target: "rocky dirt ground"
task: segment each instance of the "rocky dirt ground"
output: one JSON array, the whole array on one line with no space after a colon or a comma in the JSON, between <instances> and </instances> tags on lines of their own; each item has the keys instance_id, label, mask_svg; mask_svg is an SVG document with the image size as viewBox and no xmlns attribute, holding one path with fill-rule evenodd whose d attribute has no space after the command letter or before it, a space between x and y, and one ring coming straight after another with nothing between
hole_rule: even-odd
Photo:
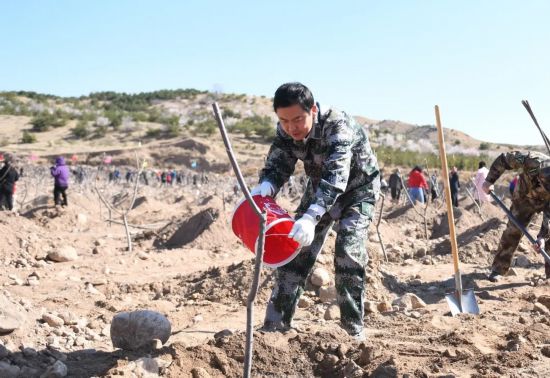
<instances>
[{"instance_id":1,"label":"rocky dirt ground","mask_svg":"<svg viewBox=\"0 0 550 378\"><path fill-rule=\"evenodd\" d=\"M71 186L68 209L53 208L49 180L24 176L20 185L28 194L17 213L3 212L0 221L1 248L0 345L0 377L93 377L114 376L145 377L239 377L243 370L247 295L253 274L253 256L232 233L229 222L237 197L233 193L234 180L228 175L218 175L206 186L140 187L135 207L128 215L134 242L132 253L126 250L126 235L118 217L110 221L90 182ZM380 228L388 259L384 259L374 223L369 230L365 323L368 336L366 343L352 342L338 326L339 313L335 303L333 265L334 235L331 235L308 283L295 318L295 328L285 333L255 332L253 376L392 377L550 377L550 283L543 278L542 260L523 240L516 255L516 265L505 279L495 284L484 279L506 222L504 214L492 204L484 205L482 220L475 205L465 196L456 215L464 287L474 291L482 314L451 316L444 296L453 290L454 282L445 206L429 205L427 209L385 202ZM172 325L169 341L136 351L114 349L110 337L111 320L120 312L148 309L164 314ZM255 329L260 327L275 272L265 268L256 306ZM296 198L281 197L278 204L291 212L296 205ZM105 195L114 196L132 188L121 185L105 188ZM535 234L539 220L531 228Z\"/></svg>"}]
</instances>

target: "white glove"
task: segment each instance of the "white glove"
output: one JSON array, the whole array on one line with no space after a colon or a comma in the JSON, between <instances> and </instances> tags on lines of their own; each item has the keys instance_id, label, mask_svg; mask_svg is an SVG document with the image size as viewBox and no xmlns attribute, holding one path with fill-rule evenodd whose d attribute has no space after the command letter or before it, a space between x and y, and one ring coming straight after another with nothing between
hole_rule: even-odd
<instances>
[{"instance_id":1,"label":"white glove","mask_svg":"<svg viewBox=\"0 0 550 378\"><path fill-rule=\"evenodd\" d=\"M484 181L482 185L482 188L485 193L488 194L492 191L494 191L494 185L486 181Z\"/></svg>"},{"instance_id":2,"label":"white glove","mask_svg":"<svg viewBox=\"0 0 550 378\"><path fill-rule=\"evenodd\" d=\"M288 236L292 238L302 246L310 246L314 238L316 222L312 216L306 213L300 219L296 221Z\"/></svg>"},{"instance_id":3,"label":"white glove","mask_svg":"<svg viewBox=\"0 0 550 378\"><path fill-rule=\"evenodd\" d=\"M260 195L263 197L269 196L272 197L276 191L271 183L267 181L263 181L258 185L254 187L251 191L251 196Z\"/></svg>"},{"instance_id":4,"label":"white glove","mask_svg":"<svg viewBox=\"0 0 550 378\"><path fill-rule=\"evenodd\" d=\"M542 249L543 251L545 247L545 239L541 237L537 239L535 244L533 244L533 248L534 248L536 252L541 253Z\"/></svg>"}]
</instances>

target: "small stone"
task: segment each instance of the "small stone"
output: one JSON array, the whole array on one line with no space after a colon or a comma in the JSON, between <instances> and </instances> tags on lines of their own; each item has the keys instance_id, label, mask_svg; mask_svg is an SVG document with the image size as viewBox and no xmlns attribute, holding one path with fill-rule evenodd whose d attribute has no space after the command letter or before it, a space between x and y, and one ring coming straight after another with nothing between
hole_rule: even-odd
<instances>
[{"instance_id":1,"label":"small stone","mask_svg":"<svg viewBox=\"0 0 550 378\"><path fill-rule=\"evenodd\" d=\"M332 366L336 365L338 363L339 359L336 355L331 354L327 354L326 356L325 354L325 360L327 364L327 365Z\"/></svg>"},{"instance_id":2,"label":"small stone","mask_svg":"<svg viewBox=\"0 0 550 378\"><path fill-rule=\"evenodd\" d=\"M322 268L319 267L314 270L311 276L310 280L312 284L318 287L326 286L326 285L330 284L331 281L330 276L326 269Z\"/></svg>"},{"instance_id":3,"label":"small stone","mask_svg":"<svg viewBox=\"0 0 550 378\"><path fill-rule=\"evenodd\" d=\"M49 252L48 254L48 258L56 262L64 262L73 261L77 259L78 255L74 247L68 246L64 246Z\"/></svg>"},{"instance_id":4,"label":"small stone","mask_svg":"<svg viewBox=\"0 0 550 378\"><path fill-rule=\"evenodd\" d=\"M457 356L457 352L451 349L446 349L443 353L444 356L447 357L452 358L456 358Z\"/></svg>"},{"instance_id":5,"label":"small stone","mask_svg":"<svg viewBox=\"0 0 550 378\"><path fill-rule=\"evenodd\" d=\"M392 310L392 305L389 301L386 301L378 303L377 307L378 311L383 312L393 311Z\"/></svg>"},{"instance_id":6,"label":"small stone","mask_svg":"<svg viewBox=\"0 0 550 378\"><path fill-rule=\"evenodd\" d=\"M538 313L545 314L549 314L550 312L550 310L545 306L541 303L538 302L533 305L533 311Z\"/></svg>"},{"instance_id":7,"label":"small stone","mask_svg":"<svg viewBox=\"0 0 550 378\"><path fill-rule=\"evenodd\" d=\"M426 249L427 248L421 247L416 251L415 256L415 257L420 258L425 257L427 252Z\"/></svg>"},{"instance_id":8,"label":"small stone","mask_svg":"<svg viewBox=\"0 0 550 378\"><path fill-rule=\"evenodd\" d=\"M85 344L86 340L86 338L82 336L79 336L75 339L74 344L76 346L83 346Z\"/></svg>"},{"instance_id":9,"label":"small stone","mask_svg":"<svg viewBox=\"0 0 550 378\"><path fill-rule=\"evenodd\" d=\"M77 215L77 221L79 224L84 225L88 222L88 218L86 214L80 213L78 214Z\"/></svg>"},{"instance_id":10,"label":"small stone","mask_svg":"<svg viewBox=\"0 0 550 378\"><path fill-rule=\"evenodd\" d=\"M47 313L42 316L42 320L44 321L50 326L55 328L63 326L65 324L62 318L60 318L60 317L50 313Z\"/></svg>"},{"instance_id":11,"label":"small stone","mask_svg":"<svg viewBox=\"0 0 550 378\"><path fill-rule=\"evenodd\" d=\"M97 246L101 246L105 245L105 240L101 239L97 239L94 241L94 245Z\"/></svg>"},{"instance_id":12,"label":"small stone","mask_svg":"<svg viewBox=\"0 0 550 378\"><path fill-rule=\"evenodd\" d=\"M366 313L373 313L378 312L377 303L372 301L366 301L364 304Z\"/></svg>"},{"instance_id":13,"label":"small stone","mask_svg":"<svg viewBox=\"0 0 550 378\"><path fill-rule=\"evenodd\" d=\"M303 296L299 298L298 307L301 308L307 308L311 307L314 303L314 302L311 298Z\"/></svg>"},{"instance_id":14,"label":"small stone","mask_svg":"<svg viewBox=\"0 0 550 378\"><path fill-rule=\"evenodd\" d=\"M506 349L511 352L516 352L520 350L520 343L516 340L511 340L507 345Z\"/></svg>"},{"instance_id":15,"label":"small stone","mask_svg":"<svg viewBox=\"0 0 550 378\"><path fill-rule=\"evenodd\" d=\"M329 303L335 301L337 297L337 293L336 288L335 286L323 286L319 288L319 297L322 302Z\"/></svg>"},{"instance_id":16,"label":"small stone","mask_svg":"<svg viewBox=\"0 0 550 378\"><path fill-rule=\"evenodd\" d=\"M512 268L510 268L506 275L507 276L518 276L518 273L516 269Z\"/></svg>"},{"instance_id":17,"label":"small stone","mask_svg":"<svg viewBox=\"0 0 550 378\"><path fill-rule=\"evenodd\" d=\"M211 376L204 368L198 367L200 368L193 368L191 371L192 377L195 378L210 378Z\"/></svg>"},{"instance_id":18,"label":"small stone","mask_svg":"<svg viewBox=\"0 0 550 378\"><path fill-rule=\"evenodd\" d=\"M0 335L8 334L17 329L21 326L26 318L26 311L19 304L13 303L4 295L0 293Z\"/></svg>"},{"instance_id":19,"label":"small stone","mask_svg":"<svg viewBox=\"0 0 550 378\"><path fill-rule=\"evenodd\" d=\"M88 282L87 284L86 282L86 291L90 293L91 294L98 295L102 293L96 289L93 284Z\"/></svg>"},{"instance_id":20,"label":"small stone","mask_svg":"<svg viewBox=\"0 0 550 378\"><path fill-rule=\"evenodd\" d=\"M137 257L142 260L146 260L149 259L149 254L141 251L137 253Z\"/></svg>"},{"instance_id":21,"label":"small stone","mask_svg":"<svg viewBox=\"0 0 550 378\"><path fill-rule=\"evenodd\" d=\"M340 310L338 305L333 304L328 307L325 312L324 317L325 320L333 320L340 319Z\"/></svg>"},{"instance_id":22,"label":"small stone","mask_svg":"<svg viewBox=\"0 0 550 378\"><path fill-rule=\"evenodd\" d=\"M358 360L359 365L364 366L365 366L371 363L376 357L377 353L376 354L376 349L372 346L360 345L361 350L361 354Z\"/></svg>"},{"instance_id":23,"label":"small stone","mask_svg":"<svg viewBox=\"0 0 550 378\"><path fill-rule=\"evenodd\" d=\"M432 257L428 255L428 256L423 257L421 260L421 262L425 265L432 265L433 263Z\"/></svg>"},{"instance_id":24,"label":"small stone","mask_svg":"<svg viewBox=\"0 0 550 378\"><path fill-rule=\"evenodd\" d=\"M204 319L204 318L201 314L197 315L192 318L192 322L194 323L198 323L203 321Z\"/></svg>"},{"instance_id":25,"label":"small stone","mask_svg":"<svg viewBox=\"0 0 550 378\"><path fill-rule=\"evenodd\" d=\"M550 295L542 295L537 298L537 302L541 303L542 304L549 309L550 309Z\"/></svg>"},{"instance_id":26,"label":"small stone","mask_svg":"<svg viewBox=\"0 0 550 378\"><path fill-rule=\"evenodd\" d=\"M214 334L214 339L224 338L224 337L233 335L234 332L232 330L228 329L224 329Z\"/></svg>"},{"instance_id":27,"label":"small stone","mask_svg":"<svg viewBox=\"0 0 550 378\"><path fill-rule=\"evenodd\" d=\"M347 344L340 344L337 349L337 353L340 358L345 358L347 351L348 353L349 347Z\"/></svg>"}]
</instances>

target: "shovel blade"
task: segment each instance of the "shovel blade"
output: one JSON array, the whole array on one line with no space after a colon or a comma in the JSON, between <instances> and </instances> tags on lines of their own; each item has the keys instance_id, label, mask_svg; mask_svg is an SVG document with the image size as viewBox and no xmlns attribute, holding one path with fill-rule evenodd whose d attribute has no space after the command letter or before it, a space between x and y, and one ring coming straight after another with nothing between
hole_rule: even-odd
<instances>
[{"instance_id":1,"label":"shovel blade","mask_svg":"<svg viewBox=\"0 0 550 378\"><path fill-rule=\"evenodd\" d=\"M473 290L465 290L460 294L460 298L458 293L454 293L448 294L445 297L450 308L452 316L455 316L460 313L464 313L479 314L480 312Z\"/></svg>"}]
</instances>

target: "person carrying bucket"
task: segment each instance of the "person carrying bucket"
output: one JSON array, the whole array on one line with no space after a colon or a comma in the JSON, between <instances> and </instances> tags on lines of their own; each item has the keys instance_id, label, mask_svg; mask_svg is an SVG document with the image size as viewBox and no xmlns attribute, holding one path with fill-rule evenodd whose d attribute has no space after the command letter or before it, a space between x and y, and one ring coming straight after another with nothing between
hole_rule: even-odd
<instances>
[{"instance_id":1,"label":"person carrying bucket","mask_svg":"<svg viewBox=\"0 0 550 378\"><path fill-rule=\"evenodd\" d=\"M524 228L528 225L535 214L542 212L543 218L540 230L537 236L536 244L532 246L536 251L544 250L550 253L550 243L544 243L549 236L550 220L550 157L538 152L530 152L524 153L516 151L501 154L492 164L483 186L484 192L488 194L494 190L494 184L506 170L522 170L512 197L512 204L510 212ZM510 221L502 235L492 266L492 270L488 277L490 281L495 282L508 272L512 262L514 253L523 235L521 230ZM546 261L545 266L546 279L550 279L550 264Z\"/></svg>"},{"instance_id":2,"label":"person carrying bucket","mask_svg":"<svg viewBox=\"0 0 550 378\"><path fill-rule=\"evenodd\" d=\"M366 130L349 115L335 109L321 110L319 103L315 103L311 91L302 83L285 83L276 90L273 105L278 121L276 135L259 178L259 185L252 189L252 195L275 196L294 172L296 161L301 160L309 180L296 213L296 221L288 236L300 244L302 250L293 260L277 269L276 282L267 307L263 330L269 331L285 330L290 327L299 298L304 290L305 283L320 252L328 232L336 221L335 266L336 286L341 315L341 326L356 340L364 340L363 324L365 268L368 258L365 242L380 189L380 181L378 163L370 145Z\"/></svg>"}]
</instances>

